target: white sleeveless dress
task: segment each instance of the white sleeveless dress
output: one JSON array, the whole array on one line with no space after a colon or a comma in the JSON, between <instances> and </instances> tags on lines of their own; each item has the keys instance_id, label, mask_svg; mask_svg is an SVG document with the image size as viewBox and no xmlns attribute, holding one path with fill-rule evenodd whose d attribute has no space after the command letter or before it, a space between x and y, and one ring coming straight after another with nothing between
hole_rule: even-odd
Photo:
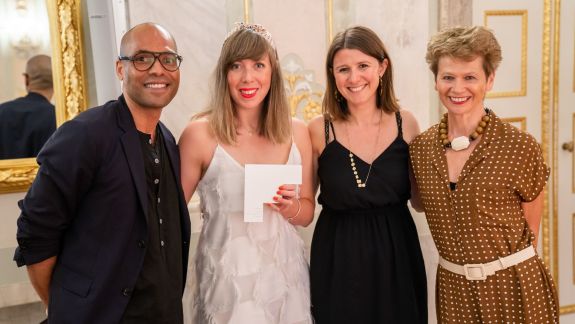
<instances>
[{"instance_id":1,"label":"white sleeveless dress","mask_svg":"<svg viewBox=\"0 0 575 324\"><path fill-rule=\"evenodd\" d=\"M192 298L189 302L184 301L186 323L201 324L274 324L311 323L308 265L304 255L304 244L295 227L289 223L277 212L270 208L264 207L264 220L260 223L244 223L243 218L244 192L244 167L235 160L218 144L211 162L203 178L198 185L203 224L192 268L187 279ZM287 164L301 164L301 157L296 145L292 144Z\"/></svg>"}]
</instances>

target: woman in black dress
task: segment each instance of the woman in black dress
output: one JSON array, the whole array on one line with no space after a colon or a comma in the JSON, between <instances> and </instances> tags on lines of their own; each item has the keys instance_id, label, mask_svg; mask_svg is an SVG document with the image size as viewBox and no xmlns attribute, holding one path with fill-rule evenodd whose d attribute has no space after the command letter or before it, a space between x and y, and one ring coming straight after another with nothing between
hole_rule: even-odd
<instances>
[{"instance_id":1,"label":"woman in black dress","mask_svg":"<svg viewBox=\"0 0 575 324\"><path fill-rule=\"evenodd\" d=\"M315 228L311 250L311 287L312 311L317 324L352 323L427 323L427 299L425 270L415 226L406 203L412 196L412 206L419 208L411 181L408 151L408 144L420 131L413 114L399 108L394 92L391 61L381 41L373 31L364 27L352 27L336 35L329 49L326 62L327 88L323 103L324 115L313 120L309 125L313 145L314 165L317 171L315 185L320 185L321 191L318 201L323 207Z\"/></svg>"}]
</instances>

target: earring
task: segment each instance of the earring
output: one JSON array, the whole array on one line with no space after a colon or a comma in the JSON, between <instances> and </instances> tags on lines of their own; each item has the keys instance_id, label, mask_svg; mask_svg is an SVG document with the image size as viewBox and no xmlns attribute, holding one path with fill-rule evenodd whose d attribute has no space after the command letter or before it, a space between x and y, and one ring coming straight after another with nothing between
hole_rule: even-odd
<instances>
[{"instance_id":1,"label":"earring","mask_svg":"<svg viewBox=\"0 0 575 324\"><path fill-rule=\"evenodd\" d=\"M341 96L340 98L339 93L337 89L335 90L334 91L334 95L337 102L341 102Z\"/></svg>"},{"instance_id":2,"label":"earring","mask_svg":"<svg viewBox=\"0 0 575 324\"><path fill-rule=\"evenodd\" d=\"M383 96L383 77L382 75L379 79L379 95L382 96Z\"/></svg>"}]
</instances>

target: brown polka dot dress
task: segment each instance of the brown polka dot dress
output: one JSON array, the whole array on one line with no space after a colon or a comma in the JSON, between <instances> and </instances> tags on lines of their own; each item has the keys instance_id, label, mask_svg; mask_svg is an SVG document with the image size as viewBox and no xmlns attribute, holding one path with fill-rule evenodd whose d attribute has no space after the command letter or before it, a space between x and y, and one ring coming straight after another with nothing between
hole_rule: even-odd
<instances>
[{"instance_id":1,"label":"brown polka dot dress","mask_svg":"<svg viewBox=\"0 0 575 324\"><path fill-rule=\"evenodd\" d=\"M534 200L545 186L550 171L543 161L540 147L533 137L504 122L492 113L492 118L481 140L477 145L462 170L455 191L450 189L445 151L439 139L438 124L432 127L417 137L410 145L410 155L429 226L440 256L449 261L460 265L490 262L517 252L531 245L535 238L523 215L521 203ZM438 321L442 323L558 323L558 302L555 286L548 270L539 257L535 256L514 266L499 271L485 280L467 280L465 276L453 273L439 266L436 283L436 302Z\"/></svg>"}]
</instances>

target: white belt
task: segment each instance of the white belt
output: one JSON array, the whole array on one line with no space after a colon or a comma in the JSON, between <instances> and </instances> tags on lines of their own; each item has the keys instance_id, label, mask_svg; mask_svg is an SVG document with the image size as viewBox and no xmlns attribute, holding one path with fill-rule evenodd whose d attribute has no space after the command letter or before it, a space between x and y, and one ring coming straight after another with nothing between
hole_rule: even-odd
<instances>
[{"instance_id":1,"label":"white belt","mask_svg":"<svg viewBox=\"0 0 575 324\"><path fill-rule=\"evenodd\" d=\"M444 269L457 274L465 276L467 280L485 280L489 276L495 274L496 271L502 270L518 264L536 255L533 245L529 247L510 255L488 263L480 264L471 264L459 265L446 260L440 256L439 259L439 263Z\"/></svg>"}]
</instances>

